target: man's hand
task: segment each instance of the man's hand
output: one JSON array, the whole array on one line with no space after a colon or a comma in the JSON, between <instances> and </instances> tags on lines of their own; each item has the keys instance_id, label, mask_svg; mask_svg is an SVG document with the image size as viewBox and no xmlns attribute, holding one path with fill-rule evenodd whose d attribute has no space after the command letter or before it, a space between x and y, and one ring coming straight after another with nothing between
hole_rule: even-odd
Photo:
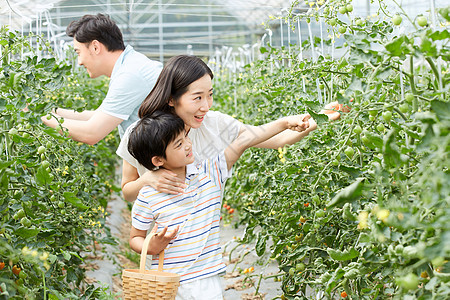
<instances>
[{"instance_id":1,"label":"man's hand","mask_svg":"<svg viewBox=\"0 0 450 300\"><path fill-rule=\"evenodd\" d=\"M309 127L309 119L312 117L308 114L303 114L301 115L285 117L287 118L288 126L287 124L288 129L300 132L302 132L308 129Z\"/></svg>"},{"instance_id":2,"label":"man's hand","mask_svg":"<svg viewBox=\"0 0 450 300\"><path fill-rule=\"evenodd\" d=\"M158 191L164 193L172 194L176 195L184 192L186 185L182 179L178 178L176 174L166 169L160 169L156 171L148 171L142 175L142 180L144 180L152 187Z\"/></svg>"}]
</instances>

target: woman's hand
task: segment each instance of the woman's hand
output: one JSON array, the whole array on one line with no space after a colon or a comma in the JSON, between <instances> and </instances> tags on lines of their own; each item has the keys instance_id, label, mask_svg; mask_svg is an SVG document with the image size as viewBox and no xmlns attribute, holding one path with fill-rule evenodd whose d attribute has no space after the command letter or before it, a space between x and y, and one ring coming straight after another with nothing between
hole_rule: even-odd
<instances>
[{"instance_id":1,"label":"woman's hand","mask_svg":"<svg viewBox=\"0 0 450 300\"><path fill-rule=\"evenodd\" d=\"M339 119L341 115L340 112L344 112L346 113L350 111L350 107L346 105L340 104L336 101L334 102L332 102L326 105L324 108L320 113L325 114L328 116L329 120L337 120Z\"/></svg>"},{"instance_id":2,"label":"woman's hand","mask_svg":"<svg viewBox=\"0 0 450 300\"><path fill-rule=\"evenodd\" d=\"M129 202L135 201L141 188L145 186L150 186L161 192L172 194L177 194L182 193L185 187L184 181L180 179L173 173L167 170L161 169L157 171L148 171L140 177L136 168L125 160L123 160L122 173L122 181L121 186L124 198Z\"/></svg>"},{"instance_id":3,"label":"woman's hand","mask_svg":"<svg viewBox=\"0 0 450 300\"><path fill-rule=\"evenodd\" d=\"M149 185L158 191L163 193L174 194L174 195L182 193L186 187L185 181L178 178L176 174L166 169L160 169L155 171L148 171L141 176L141 179Z\"/></svg>"}]
</instances>

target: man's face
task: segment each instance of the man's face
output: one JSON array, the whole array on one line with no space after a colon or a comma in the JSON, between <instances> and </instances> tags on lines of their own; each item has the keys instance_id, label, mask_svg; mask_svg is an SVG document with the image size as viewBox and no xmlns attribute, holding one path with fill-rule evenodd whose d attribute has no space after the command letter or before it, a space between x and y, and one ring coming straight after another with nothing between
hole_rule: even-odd
<instances>
[{"instance_id":1,"label":"man's face","mask_svg":"<svg viewBox=\"0 0 450 300\"><path fill-rule=\"evenodd\" d=\"M95 78L103 74L99 73L98 63L98 59L96 59L96 55L95 46L92 42L90 43L80 43L75 38L73 39L74 45L74 49L78 56L78 61L79 65L84 66L88 73L91 78Z\"/></svg>"}]
</instances>

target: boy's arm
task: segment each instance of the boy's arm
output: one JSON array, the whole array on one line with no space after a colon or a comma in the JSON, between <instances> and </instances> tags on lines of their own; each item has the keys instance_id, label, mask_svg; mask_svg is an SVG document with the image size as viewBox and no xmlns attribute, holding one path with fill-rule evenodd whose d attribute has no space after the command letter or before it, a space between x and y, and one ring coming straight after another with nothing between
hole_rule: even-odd
<instances>
[{"instance_id":1,"label":"boy's arm","mask_svg":"<svg viewBox=\"0 0 450 300\"><path fill-rule=\"evenodd\" d=\"M281 118L277 120L257 127L251 126L246 126L239 135L224 151L228 169L230 169L243 153L246 149L263 142L269 139L275 135L287 129L303 132L310 126L308 121L310 117L309 115L298 115L296 116L292 116Z\"/></svg>"},{"instance_id":2,"label":"boy's arm","mask_svg":"<svg viewBox=\"0 0 450 300\"><path fill-rule=\"evenodd\" d=\"M179 229L178 225L173 231L168 231L168 227L165 227L160 233L156 233L158 225L155 225L151 233L153 236L150 240L147 255L156 255L166 248L170 241L175 238ZM142 253L143 244L146 237L146 230L140 230L132 226L130 232L130 237L129 242L132 249L138 253Z\"/></svg>"}]
</instances>

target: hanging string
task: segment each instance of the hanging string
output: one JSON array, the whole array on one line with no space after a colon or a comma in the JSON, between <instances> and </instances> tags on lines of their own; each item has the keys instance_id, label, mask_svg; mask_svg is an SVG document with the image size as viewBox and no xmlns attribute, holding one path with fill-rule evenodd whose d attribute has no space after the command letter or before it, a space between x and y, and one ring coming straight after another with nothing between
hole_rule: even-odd
<instances>
[{"instance_id":1,"label":"hanging string","mask_svg":"<svg viewBox=\"0 0 450 300\"><path fill-rule=\"evenodd\" d=\"M300 51L299 57L301 62L302 61L303 61L302 41L301 34L300 18L297 19L298 31L298 39ZM306 77L302 76L302 82L303 92L306 93L306 85L305 78Z\"/></svg>"}]
</instances>

